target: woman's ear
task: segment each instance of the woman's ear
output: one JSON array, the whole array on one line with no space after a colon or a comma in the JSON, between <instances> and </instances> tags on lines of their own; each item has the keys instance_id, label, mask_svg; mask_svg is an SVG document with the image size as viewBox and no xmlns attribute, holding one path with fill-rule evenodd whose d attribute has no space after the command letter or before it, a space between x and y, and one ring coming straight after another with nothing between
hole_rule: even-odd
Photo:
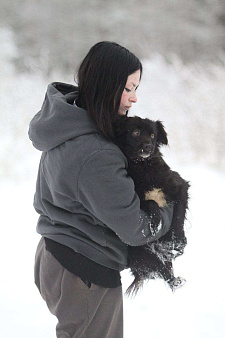
<instances>
[{"instance_id":1,"label":"woman's ear","mask_svg":"<svg viewBox=\"0 0 225 338\"><path fill-rule=\"evenodd\" d=\"M157 131L157 145L162 145L160 144L168 145L168 143L167 134L161 121L156 121Z\"/></svg>"}]
</instances>

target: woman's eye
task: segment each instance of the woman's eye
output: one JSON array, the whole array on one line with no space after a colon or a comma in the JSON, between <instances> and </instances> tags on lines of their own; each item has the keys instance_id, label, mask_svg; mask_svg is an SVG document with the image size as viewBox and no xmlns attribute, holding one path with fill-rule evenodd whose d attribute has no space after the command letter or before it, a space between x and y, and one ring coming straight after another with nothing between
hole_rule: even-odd
<instances>
[{"instance_id":1,"label":"woman's eye","mask_svg":"<svg viewBox=\"0 0 225 338\"><path fill-rule=\"evenodd\" d=\"M131 92L131 90L125 87L125 89L127 92Z\"/></svg>"},{"instance_id":2,"label":"woman's eye","mask_svg":"<svg viewBox=\"0 0 225 338\"><path fill-rule=\"evenodd\" d=\"M151 138L153 139L155 137L154 134L151 134Z\"/></svg>"},{"instance_id":3,"label":"woman's eye","mask_svg":"<svg viewBox=\"0 0 225 338\"><path fill-rule=\"evenodd\" d=\"M140 130L135 130L132 132L132 136L136 137L140 136Z\"/></svg>"}]
</instances>

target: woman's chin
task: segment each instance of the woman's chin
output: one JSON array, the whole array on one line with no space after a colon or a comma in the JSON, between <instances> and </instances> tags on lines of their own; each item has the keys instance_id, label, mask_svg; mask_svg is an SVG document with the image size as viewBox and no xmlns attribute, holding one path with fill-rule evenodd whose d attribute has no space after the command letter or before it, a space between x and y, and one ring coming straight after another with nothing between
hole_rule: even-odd
<instances>
[{"instance_id":1,"label":"woman's chin","mask_svg":"<svg viewBox=\"0 0 225 338\"><path fill-rule=\"evenodd\" d=\"M126 115L127 114L127 110L123 109L125 110L119 110L118 113L120 115Z\"/></svg>"}]
</instances>

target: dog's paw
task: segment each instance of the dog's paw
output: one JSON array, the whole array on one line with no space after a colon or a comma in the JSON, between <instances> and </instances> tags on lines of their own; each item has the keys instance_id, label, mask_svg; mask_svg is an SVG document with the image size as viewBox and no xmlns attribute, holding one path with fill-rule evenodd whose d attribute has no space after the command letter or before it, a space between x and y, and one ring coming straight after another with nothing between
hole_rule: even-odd
<instances>
[{"instance_id":1,"label":"dog's paw","mask_svg":"<svg viewBox=\"0 0 225 338\"><path fill-rule=\"evenodd\" d=\"M167 206L167 204L164 193L160 189L156 189L154 188L153 190L145 192L145 200L153 200L160 206L158 207L163 207Z\"/></svg>"},{"instance_id":2,"label":"dog's paw","mask_svg":"<svg viewBox=\"0 0 225 338\"><path fill-rule=\"evenodd\" d=\"M184 286L186 282L186 280L184 278L180 277L175 277L170 281L168 283L169 285L172 290L173 291L174 291Z\"/></svg>"}]
</instances>

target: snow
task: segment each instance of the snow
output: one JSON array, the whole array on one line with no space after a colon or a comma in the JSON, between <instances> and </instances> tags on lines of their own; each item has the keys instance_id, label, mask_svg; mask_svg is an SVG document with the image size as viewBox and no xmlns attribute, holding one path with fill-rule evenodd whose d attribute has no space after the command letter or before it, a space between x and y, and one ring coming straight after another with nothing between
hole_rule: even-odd
<instances>
[{"instance_id":1,"label":"snow","mask_svg":"<svg viewBox=\"0 0 225 338\"><path fill-rule=\"evenodd\" d=\"M225 314L225 297L224 284L225 280L224 269L224 240L225 230L221 212L223 205L222 196L225 185L225 175L201 166L192 166L194 167L179 168L179 172L186 178L191 181L191 188L190 211L188 217L189 221L187 233L188 244L184 255L178 258L175 263L175 275L182 275L188 282L180 289L172 293L165 285L163 281L151 281L146 284L143 289L135 299L125 299L124 307L125 319L125 337L154 337L158 338L165 337L169 338L178 336L198 338L223 337L225 333L223 318ZM210 199L208 187L217 189L216 200ZM123 274L124 286L129 285L129 274L126 270Z\"/></svg>"},{"instance_id":2,"label":"snow","mask_svg":"<svg viewBox=\"0 0 225 338\"><path fill-rule=\"evenodd\" d=\"M176 167L183 176L191 181L191 188L190 211L188 215L187 232L188 244L184 255L178 258L175 263L175 274L183 277L188 281L182 288L173 292L167 287L163 281L149 281L135 298L124 297L124 314L125 338L139 337L170 338L178 336L197 338L220 338L224 336L225 330L223 321L225 313L225 296L224 287L225 283L224 268L224 240L225 230L222 212L223 208L223 192L225 188L225 174L207 168L203 166L181 167ZM0 336L5 337L50 338L55 337L55 330L56 320L49 312L33 282L33 264L35 251L39 238L35 231L35 227L38 217L32 206L36 175L35 170L30 180L22 180L16 183L8 180L3 181L1 185L1 236L2 240L0 248L1 262L0 295L1 302L0 309L1 319ZM132 280L129 271L123 271L122 276L123 287L124 293ZM215 192L217 188L217 194L210 194L208 186ZM38 166L38 158L34 158L34 166ZM216 199L208 198L213 195Z\"/></svg>"},{"instance_id":3,"label":"snow","mask_svg":"<svg viewBox=\"0 0 225 338\"><path fill-rule=\"evenodd\" d=\"M168 67L161 58L157 57L148 63L149 73L143 79L138 93L140 100L131 112L140 116L161 119L169 131L170 148L164 150L165 158L173 170L177 170L183 177L191 182L190 197L190 210L188 214L187 233L188 244L183 255L175 261L175 275L184 277L188 282L173 294L163 281L149 281L134 299L124 296L124 322L125 338L139 337L170 338L178 336L184 338L220 338L225 336L224 318L225 314L225 301L224 250L225 230L223 217L225 181L225 173L209 167L205 163L210 163L216 167L224 152L221 140L220 147L216 146L217 136L223 128L222 112L224 108L224 96L223 92L225 73L223 68L215 68L212 78L201 70L195 78L196 68L186 68L179 62ZM32 75L15 74L13 67L7 60L16 54L11 39L11 33L4 29L0 33L3 44L0 55L0 67L2 79L0 85L1 125L1 145L0 149L1 171L0 181L1 225L1 243L0 248L1 266L0 289L0 314L1 318L0 337L35 338L55 338L55 327L57 320L50 314L33 281L33 266L36 247L40 237L35 230L38 216L32 206L40 154L33 149L27 135L28 124L31 118L40 108L45 92L47 83L53 80L68 82L65 77L56 76L52 79L44 79L39 75ZM125 291L132 281L129 271L123 271L122 276L123 290ZM188 114L189 108L195 118L195 124L191 129ZM199 158L192 150L196 144L200 154ZM181 126L178 131L173 129L174 121ZM203 123L203 115L208 117L208 125ZM200 122L202 134L196 133ZM200 148L203 142L205 149ZM188 116L185 120L183 112ZM220 122L220 127L215 125Z\"/></svg>"}]
</instances>

